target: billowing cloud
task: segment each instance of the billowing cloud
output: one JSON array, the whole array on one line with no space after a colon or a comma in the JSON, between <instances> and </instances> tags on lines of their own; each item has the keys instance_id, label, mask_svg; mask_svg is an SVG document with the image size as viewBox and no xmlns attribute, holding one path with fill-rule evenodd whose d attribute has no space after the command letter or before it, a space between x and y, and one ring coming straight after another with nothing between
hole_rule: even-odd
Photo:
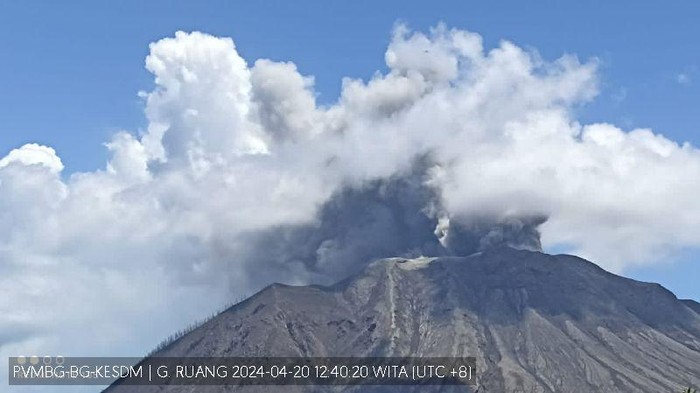
<instances>
[{"instance_id":1,"label":"billowing cloud","mask_svg":"<svg viewBox=\"0 0 700 393\"><path fill-rule=\"evenodd\" d=\"M0 340L1 355L34 353L140 355L166 334L271 281L298 283L334 281L362 267L370 258L400 254L465 254L496 245L570 250L617 272L637 264L654 263L679 250L700 245L700 150L644 129L624 130L611 124L582 124L575 119L575 108L593 99L597 92L596 60L582 62L569 54L550 62L505 40L495 48L485 49L479 34L440 26L424 34L397 26L385 55L388 70L366 81L348 78L335 105L317 106L312 77L301 74L294 64L263 59L248 64L237 52L232 39L182 32L151 44L145 67L155 76L155 89L142 93L148 126L142 135L120 131L106 145L113 155L103 170L63 175L61 161L51 148L31 144L12 151L0 160L0 255ZM84 334L85 325L102 334Z\"/></svg>"},{"instance_id":2,"label":"billowing cloud","mask_svg":"<svg viewBox=\"0 0 700 393\"><path fill-rule=\"evenodd\" d=\"M64 169L62 162L53 148L33 143L29 143L11 151L4 157L0 161L0 168L3 168L9 165L18 164L27 166L32 165L39 165L48 169L52 172L60 172Z\"/></svg>"}]
</instances>

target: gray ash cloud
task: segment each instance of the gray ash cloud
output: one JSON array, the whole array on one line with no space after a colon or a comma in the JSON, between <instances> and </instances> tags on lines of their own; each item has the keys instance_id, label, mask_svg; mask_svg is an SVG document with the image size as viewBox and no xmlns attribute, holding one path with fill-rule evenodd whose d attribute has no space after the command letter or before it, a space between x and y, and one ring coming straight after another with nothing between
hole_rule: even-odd
<instances>
[{"instance_id":1,"label":"gray ash cloud","mask_svg":"<svg viewBox=\"0 0 700 393\"><path fill-rule=\"evenodd\" d=\"M466 255L491 248L504 246L519 249L524 249L534 251L541 251L542 247L538 227L546 221L547 217L541 214L530 214L532 215L510 216L498 217L488 216L456 217L451 219L443 243L451 255Z\"/></svg>"},{"instance_id":2,"label":"gray ash cloud","mask_svg":"<svg viewBox=\"0 0 700 393\"><path fill-rule=\"evenodd\" d=\"M277 281L289 281L290 277L306 276L309 281L327 284L344 278L358 271L367 263L377 258L457 255L464 256L490 248L504 246L521 249L541 250L540 235L537 227L546 221L546 215L501 216L449 216L442 206L439 191L429 185L427 172L430 166L424 161L418 161L409 172L365 183L360 186L347 186L339 190L319 209L316 219L311 224L279 226L246 235L247 245L244 253L249 269L270 271Z\"/></svg>"}]
</instances>

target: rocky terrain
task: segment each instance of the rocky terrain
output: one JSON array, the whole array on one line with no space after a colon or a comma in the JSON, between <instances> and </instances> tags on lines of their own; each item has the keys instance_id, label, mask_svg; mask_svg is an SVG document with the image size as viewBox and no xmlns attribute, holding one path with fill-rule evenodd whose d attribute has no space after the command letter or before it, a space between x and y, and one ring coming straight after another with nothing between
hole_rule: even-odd
<instances>
[{"instance_id":1,"label":"rocky terrain","mask_svg":"<svg viewBox=\"0 0 700 393\"><path fill-rule=\"evenodd\" d=\"M419 391L536 392L679 392L686 386L700 386L700 303L679 299L660 285L635 281L606 272L594 264L574 256L545 254L502 247L469 256L409 259L393 258L374 261L362 273L330 287L311 286L295 287L275 284L227 310L153 355L156 356L476 356L479 382L475 387L358 387L266 386L241 389L247 391L309 392L314 391L371 391L394 392ZM106 392L208 392L231 391L233 387L157 386L112 386Z\"/></svg>"}]
</instances>

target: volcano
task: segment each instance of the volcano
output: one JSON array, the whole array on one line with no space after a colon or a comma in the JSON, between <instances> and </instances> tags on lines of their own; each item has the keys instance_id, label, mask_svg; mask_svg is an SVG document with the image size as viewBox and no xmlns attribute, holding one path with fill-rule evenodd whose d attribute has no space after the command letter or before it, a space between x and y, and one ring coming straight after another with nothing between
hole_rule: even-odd
<instances>
[{"instance_id":1,"label":"volcano","mask_svg":"<svg viewBox=\"0 0 700 393\"><path fill-rule=\"evenodd\" d=\"M362 272L332 286L292 286L273 284L244 301L232 307L153 354L157 357L300 356L356 357L371 356L474 356L477 363L477 384L472 387L402 387L380 386L373 387L265 386L238 388L247 391L313 392L318 391L374 391L391 392L422 391L535 392L680 392L684 387L700 385L700 303L680 299L660 285L636 281L607 272L593 263L577 257L499 247L465 257L391 258L373 261ZM231 391L233 387L172 386L168 387L112 385L105 392L210 392Z\"/></svg>"}]
</instances>

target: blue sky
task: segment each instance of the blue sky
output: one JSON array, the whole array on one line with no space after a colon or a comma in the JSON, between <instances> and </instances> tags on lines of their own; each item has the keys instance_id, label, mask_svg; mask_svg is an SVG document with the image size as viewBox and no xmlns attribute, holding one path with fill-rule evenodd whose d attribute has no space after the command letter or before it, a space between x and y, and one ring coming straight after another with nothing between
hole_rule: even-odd
<instances>
[{"instance_id":1,"label":"blue sky","mask_svg":"<svg viewBox=\"0 0 700 393\"><path fill-rule=\"evenodd\" d=\"M152 76L143 68L149 44L178 30L195 30L234 38L240 54L250 61L261 57L295 62L302 74L314 75L320 102L334 102L343 76L367 78L384 67L384 55L393 25L399 20L420 31L441 22L483 35L487 49L505 38L525 47L535 48L548 60L568 52L583 58L598 57L601 62L602 93L593 103L579 109L579 119L586 122L607 121L626 128L649 127L673 140L700 145L698 100L700 96L700 51L698 47L700 3L687 1L673 3L620 1L616 2L590 1L493 2L433 1L428 3L359 1L334 2L310 1L277 1L255 2L211 1L194 2L172 1L75 1L68 3L49 1L0 1L0 155L29 141L54 146L66 166L66 174L103 167L108 155L103 145L117 129L137 130L145 126L143 105L136 92L153 88ZM625 272L632 277L662 283L680 296L700 299L698 254L692 253L677 258L676 263Z\"/></svg>"}]
</instances>

